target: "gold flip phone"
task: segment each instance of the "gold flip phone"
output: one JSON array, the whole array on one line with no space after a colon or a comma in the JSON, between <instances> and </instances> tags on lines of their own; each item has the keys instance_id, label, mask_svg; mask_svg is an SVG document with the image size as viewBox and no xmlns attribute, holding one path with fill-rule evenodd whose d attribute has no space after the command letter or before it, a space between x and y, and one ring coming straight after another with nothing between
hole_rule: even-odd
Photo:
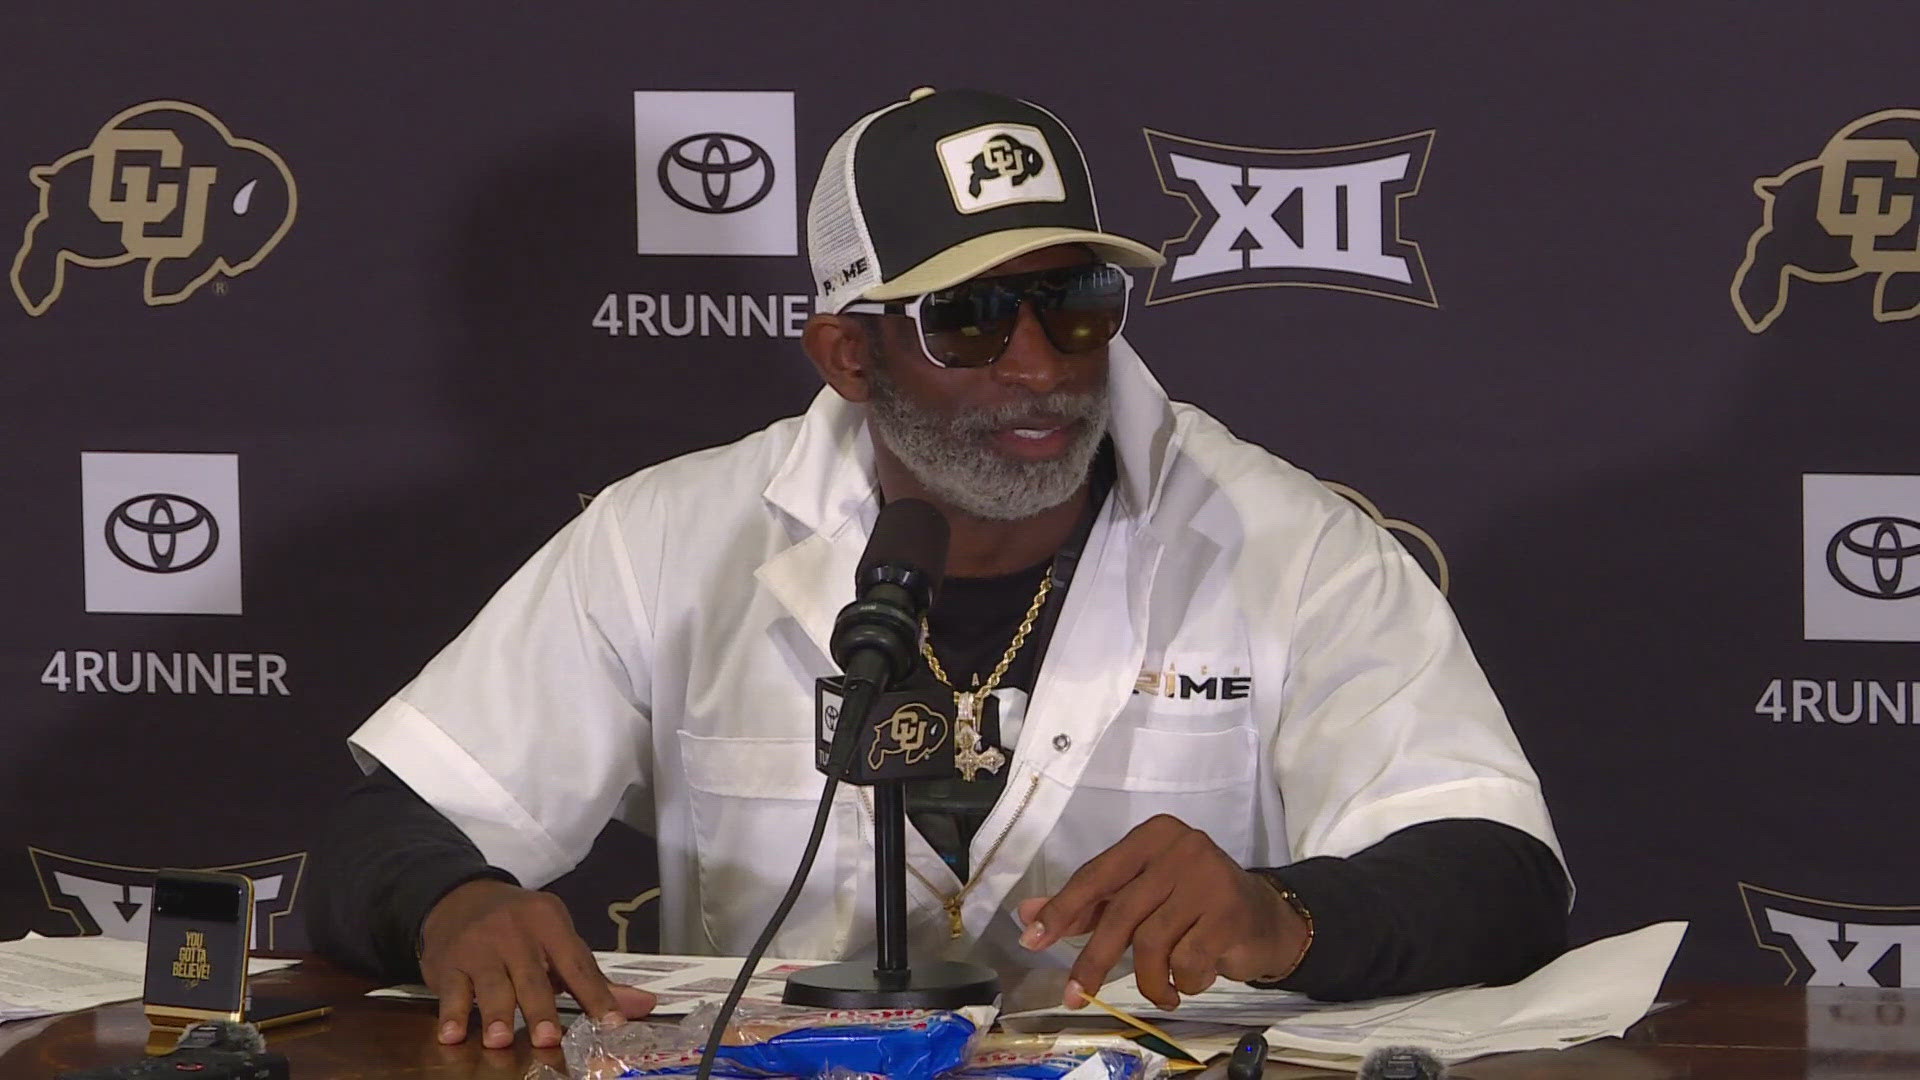
<instances>
[{"instance_id":1,"label":"gold flip phone","mask_svg":"<svg viewBox=\"0 0 1920 1080\"><path fill-rule=\"evenodd\" d=\"M318 1003L252 998L247 973L253 904L253 882L244 875L220 872L169 869L158 871L152 896L144 987L144 1010L152 1026L175 1029L210 1020L246 1021L262 1028L326 1014L330 1008Z\"/></svg>"}]
</instances>

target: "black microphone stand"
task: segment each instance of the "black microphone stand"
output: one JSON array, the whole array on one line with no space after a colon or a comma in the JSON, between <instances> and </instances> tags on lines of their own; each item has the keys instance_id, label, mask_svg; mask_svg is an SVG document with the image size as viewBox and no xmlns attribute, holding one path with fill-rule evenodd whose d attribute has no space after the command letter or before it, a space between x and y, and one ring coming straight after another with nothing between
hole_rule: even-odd
<instances>
[{"instance_id":1,"label":"black microphone stand","mask_svg":"<svg viewBox=\"0 0 1920 1080\"><path fill-rule=\"evenodd\" d=\"M874 792L876 932L877 953L875 966L843 961L789 975L782 999L789 1004L838 1009L902 1008L947 1009L994 1002L999 996L999 979L993 969L964 961L933 961L915 967L909 960L906 891L906 818L903 780L888 777L890 767L872 767L868 752L892 714L880 715L881 692L907 677L917 656L919 626L901 613L926 609L928 586L911 572L882 566L862 585L897 584L908 603L855 602L841 612L834 631L835 657L847 674L840 680L825 680L826 688L843 694L837 717L824 705L821 714L834 726L822 771L848 784L871 787Z\"/></svg>"}]
</instances>

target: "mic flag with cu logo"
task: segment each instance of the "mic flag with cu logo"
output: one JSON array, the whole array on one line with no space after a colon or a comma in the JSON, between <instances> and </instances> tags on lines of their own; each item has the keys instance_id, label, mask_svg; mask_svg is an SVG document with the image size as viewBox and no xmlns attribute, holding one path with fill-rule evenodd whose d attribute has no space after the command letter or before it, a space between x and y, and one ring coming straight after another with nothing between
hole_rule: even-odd
<instances>
[{"instance_id":1,"label":"mic flag with cu logo","mask_svg":"<svg viewBox=\"0 0 1920 1080\"><path fill-rule=\"evenodd\" d=\"M14 293L29 315L43 315L63 293L69 264L100 268L145 261L143 296L149 306L179 303L218 275L232 277L254 268L291 229L298 199L293 178L281 156L262 143L236 137L219 119L200 107L180 101L154 101L130 108L109 119L87 146L28 172L40 194L38 211L28 223L10 277Z\"/></svg>"},{"instance_id":2,"label":"mic flag with cu logo","mask_svg":"<svg viewBox=\"0 0 1920 1080\"><path fill-rule=\"evenodd\" d=\"M948 715L953 703L953 693L940 688L896 690L880 694L862 728L844 781L862 786L884 781L952 777L955 772L952 719ZM833 736L844 718L839 714L844 696L840 677L816 680L816 768L827 773Z\"/></svg>"}]
</instances>

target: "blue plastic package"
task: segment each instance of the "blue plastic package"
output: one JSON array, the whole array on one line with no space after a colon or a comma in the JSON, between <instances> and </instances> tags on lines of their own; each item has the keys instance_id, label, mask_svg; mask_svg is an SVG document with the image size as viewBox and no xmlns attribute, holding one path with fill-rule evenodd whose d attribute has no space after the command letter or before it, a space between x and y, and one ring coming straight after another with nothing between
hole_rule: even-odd
<instances>
[{"instance_id":1,"label":"blue plastic package","mask_svg":"<svg viewBox=\"0 0 1920 1080\"><path fill-rule=\"evenodd\" d=\"M886 1080L932 1080L965 1064L970 1043L977 1031L992 1022L992 1010L968 1009L957 1012L914 1010L817 1011L777 1009L763 1015L736 1016L728 1042L719 1047L711 1075L728 1080L761 1080L774 1077L819 1078L832 1074L882 1077ZM576 1076L671 1079L695 1075L700 1054L688 1044L705 1040L696 1015L680 1033L686 1039L677 1045L645 1044L623 1049L608 1045L604 1037L590 1044L573 1070ZM581 1067L591 1060L601 1063L601 1068ZM618 1071L603 1067L615 1061Z\"/></svg>"},{"instance_id":2,"label":"blue plastic package","mask_svg":"<svg viewBox=\"0 0 1920 1080\"><path fill-rule=\"evenodd\" d=\"M826 1023L785 1032L762 1042L720 1048L720 1055L730 1063L766 1076L817 1077L835 1068L895 1080L931 1080L965 1063L968 1043L977 1031L975 1024L960 1014L947 1012L914 1012L899 1016L848 1023Z\"/></svg>"},{"instance_id":3,"label":"blue plastic package","mask_svg":"<svg viewBox=\"0 0 1920 1080\"><path fill-rule=\"evenodd\" d=\"M1036 1055L1007 1053L976 1056L965 1067L943 1075L939 1080L1061 1080L1093 1060L1097 1061L1094 1072L1083 1076L1090 1076L1090 1080L1134 1080L1145 1077L1150 1065L1145 1052L1108 1048Z\"/></svg>"}]
</instances>

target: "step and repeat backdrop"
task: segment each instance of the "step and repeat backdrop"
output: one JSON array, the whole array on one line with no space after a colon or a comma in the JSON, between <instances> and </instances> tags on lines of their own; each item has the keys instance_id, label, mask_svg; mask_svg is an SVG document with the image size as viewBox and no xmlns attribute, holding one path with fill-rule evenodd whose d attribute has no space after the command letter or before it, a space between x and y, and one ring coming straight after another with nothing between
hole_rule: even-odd
<instances>
[{"instance_id":1,"label":"step and repeat backdrop","mask_svg":"<svg viewBox=\"0 0 1920 1080\"><path fill-rule=\"evenodd\" d=\"M0 621L0 933L143 935L154 866L238 867L256 880L260 940L300 948L308 854L329 807L356 777L343 737L462 626L513 568L608 481L802 410L818 385L797 340L813 296L801 242L805 199L826 146L854 118L919 86L996 88L1047 104L1081 139L1109 226L1163 248L1170 262L1139 280L1128 334L1169 389L1343 491L1396 533L1448 591L1543 778L1576 880L1579 939L1672 917L1692 920L1680 975L1760 983L1920 986L1920 886L1905 825L1920 742L1920 113L1910 5L1519 5L668 3L470 1L460 5L130 5L15 14L0 47L0 506L6 618ZM590 860L556 885L597 947L648 949L655 875L649 838L610 827Z\"/></svg>"}]
</instances>

